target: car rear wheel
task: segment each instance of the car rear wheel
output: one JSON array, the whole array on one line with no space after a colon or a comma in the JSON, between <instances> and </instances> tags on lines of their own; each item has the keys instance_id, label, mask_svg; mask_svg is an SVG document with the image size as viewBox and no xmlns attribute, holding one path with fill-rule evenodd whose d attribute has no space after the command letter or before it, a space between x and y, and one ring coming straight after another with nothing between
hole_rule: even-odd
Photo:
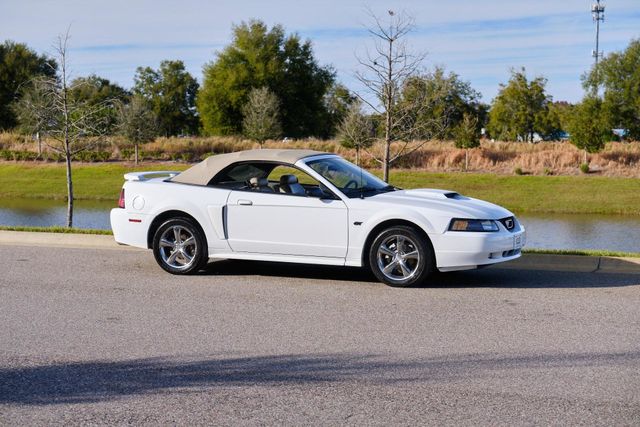
<instances>
[{"instance_id":1,"label":"car rear wheel","mask_svg":"<svg viewBox=\"0 0 640 427\"><path fill-rule=\"evenodd\" d=\"M173 274L190 274L198 271L206 265L208 258L206 241L203 234L200 229L192 220L185 218L175 218L166 221L159 227L154 235L153 242L153 250L155 258L159 265L165 270Z\"/></svg>"},{"instance_id":2,"label":"car rear wheel","mask_svg":"<svg viewBox=\"0 0 640 427\"><path fill-rule=\"evenodd\" d=\"M430 242L413 228L406 226L394 226L383 231L377 236L370 247L369 256L369 265L373 273L381 282L394 287L407 287L422 283L434 271L434 256Z\"/></svg>"}]
</instances>

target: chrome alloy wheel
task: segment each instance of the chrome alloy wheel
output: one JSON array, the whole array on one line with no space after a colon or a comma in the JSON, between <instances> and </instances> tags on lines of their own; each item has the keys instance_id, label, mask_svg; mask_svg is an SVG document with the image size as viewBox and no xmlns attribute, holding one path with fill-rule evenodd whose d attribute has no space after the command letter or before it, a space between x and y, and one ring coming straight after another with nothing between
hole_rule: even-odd
<instances>
[{"instance_id":1,"label":"chrome alloy wheel","mask_svg":"<svg viewBox=\"0 0 640 427\"><path fill-rule=\"evenodd\" d=\"M376 257L379 269L386 278L395 281L405 281L413 277L416 273L421 262L420 255L416 243L408 237L401 235L391 235L384 240L378 248Z\"/></svg>"},{"instance_id":2,"label":"chrome alloy wheel","mask_svg":"<svg viewBox=\"0 0 640 427\"><path fill-rule=\"evenodd\" d=\"M160 248L160 254L164 262L169 266L178 270L183 270L187 269L195 262L197 250L198 249L196 239L190 230L180 225L175 225L166 229L160 238L159 244Z\"/></svg>"}]
</instances>

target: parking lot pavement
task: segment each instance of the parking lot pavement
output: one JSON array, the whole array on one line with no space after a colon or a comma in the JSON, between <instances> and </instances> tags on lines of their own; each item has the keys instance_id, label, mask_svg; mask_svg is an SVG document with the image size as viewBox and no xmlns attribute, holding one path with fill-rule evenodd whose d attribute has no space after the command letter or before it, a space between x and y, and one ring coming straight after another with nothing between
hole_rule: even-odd
<instances>
[{"instance_id":1,"label":"parking lot pavement","mask_svg":"<svg viewBox=\"0 0 640 427\"><path fill-rule=\"evenodd\" d=\"M0 425L84 424L214 424L222 425L287 424L450 424L461 425L564 424L640 424L640 275L490 269L438 275L421 288L397 289L386 287L361 270L297 265L223 261L214 263L199 276L179 277L162 272L149 252L0 245L0 255L4 261L0 292Z\"/></svg>"}]
</instances>

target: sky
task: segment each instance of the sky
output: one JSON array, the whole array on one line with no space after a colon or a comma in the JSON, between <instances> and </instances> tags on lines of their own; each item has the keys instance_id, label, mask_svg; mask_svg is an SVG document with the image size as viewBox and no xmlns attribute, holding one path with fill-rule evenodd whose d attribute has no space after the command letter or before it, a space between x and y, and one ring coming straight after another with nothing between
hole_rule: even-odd
<instances>
[{"instance_id":1,"label":"sky","mask_svg":"<svg viewBox=\"0 0 640 427\"><path fill-rule=\"evenodd\" d=\"M441 66L459 75L483 95L483 101L489 103L498 92L499 84L507 81L512 68L525 67L530 77L541 75L548 79L548 91L556 101L578 102L584 94L579 77L594 63L591 54L595 40L595 27L590 14L591 0L520 0L378 1L324 0L320 1L272 0L199 1L193 0L114 0L104 1L82 0L0 0L0 41L8 39L25 43L38 52L51 54L56 37L70 27L69 66L74 77L95 73L130 89L137 66L158 67L161 60L178 59L184 62L188 70L201 82L203 65L215 59L217 53L231 41L232 25L255 18L272 25L281 23L288 33L298 33L302 38L311 40L316 58L321 65L330 65L337 71L337 79L352 90L362 91L354 75L359 68L356 58L374 45L366 30L371 21L366 10L384 18L388 10L404 11L415 19L415 29L407 38L407 44L414 52L426 52L425 69ZM640 0L611 0L606 3L605 21L601 26L601 49L605 54L625 49L631 39L640 38Z\"/></svg>"}]
</instances>

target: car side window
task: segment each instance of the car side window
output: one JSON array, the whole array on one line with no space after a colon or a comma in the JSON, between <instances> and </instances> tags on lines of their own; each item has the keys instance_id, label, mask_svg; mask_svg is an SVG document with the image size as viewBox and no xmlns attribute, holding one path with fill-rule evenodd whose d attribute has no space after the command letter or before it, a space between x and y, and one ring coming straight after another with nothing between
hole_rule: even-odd
<instances>
[{"instance_id":1,"label":"car side window","mask_svg":"<svg viewBox=\"0 0 640 427\"><path fill-rule=\"evenodd\" d=\"M231 166L221 172L212 179L209 185L223 187L236 190L309 197L327 197L321 189L318 181L303 171L289 165L270 162L242 162Z\"/></svg>"},{"instance_id":2,"label":"car side window","mask_svg":"<svg viewBox=\"0 0 640 427\"><path fill-rule=\"evenodd\" d=\"M239 163L230 166L225 169L212 178L208 185L211 186L218 186L237 190L249 186L251 179L255 177L266 177L273 166L257 163Z\"/></svg>"},{"instance_id":3,"label":"car side window","mask_svg":"<svg viewBox=\"0 0 640 427\"><path fill-rule=\"evenodd\" d=\"M323 193L320 189L319 182L308 174L296 168L285 165L277 165L270 173L267 178L269 183L278 193L298 196L317 197L323 197Z\"/></svg>"}]
</instances>

